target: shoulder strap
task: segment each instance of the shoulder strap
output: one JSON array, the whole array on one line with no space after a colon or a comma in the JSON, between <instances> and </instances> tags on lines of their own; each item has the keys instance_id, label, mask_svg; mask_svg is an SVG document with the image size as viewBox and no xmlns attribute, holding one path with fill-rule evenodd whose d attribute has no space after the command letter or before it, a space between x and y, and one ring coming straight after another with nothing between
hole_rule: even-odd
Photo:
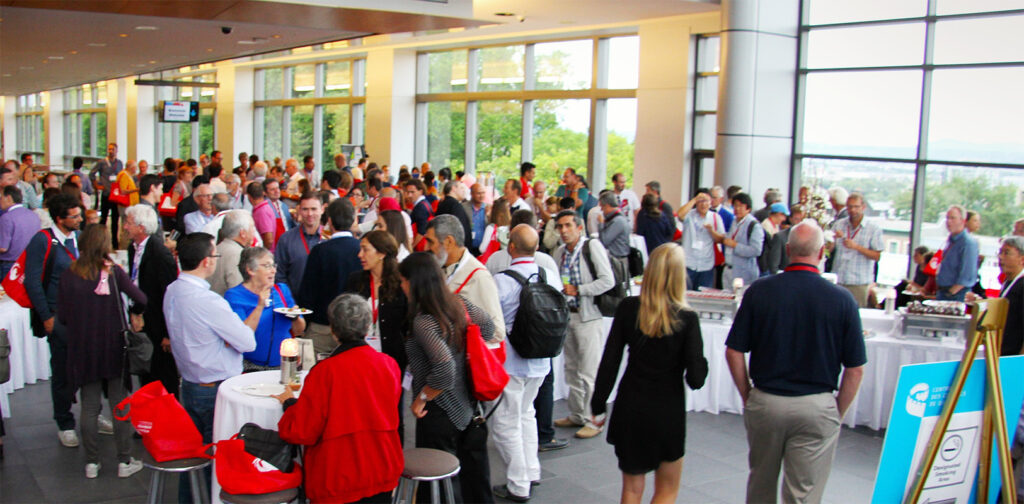
<instances>
[{"instance_id":1,"label":"shoulder strap","mask_svg":"<svg viewBox=\"0 0 1024 504\"><path fill-rule=\"evenodd\" d=\"M499 273L507 275L511 277L518 282L521 286L525 286L528 282L528 280L518 273L510 269L507 269Z\"/></svg>"},{"instance_id":2,"label":"shoulder strap","mask_svg":"<svg viewBox=\"0 0 1024 504\"><path fill-rule=\"evenodd\" d=\"M52 272L54 261L51 255L52 245L55 238L51 231L48 229L39 231L48 236L47 243L47 248L44 257L44 265L41 278L41 283L45 292L49 277Z\"/></svg>"},{"instance_id":3,"label":"shoulder strap","mask_svg":"<svg viewBox=\"0 0 1024 504\"><path fill-rule=\"evenodd\" d=\"M597 280L597 274L591 257L591 253L590 244L592 240L587 239L583 245L583 249L581 252L590 272L593 279Z\"/></svg>"},{"instance_id":4,"label":"shoulder strap","mask_svg":"<svg viewBox=\"0 0 1024 504\"><path fill-rule=\"evenodd\" d=\"M287 302L284 296L283 297L283 293L278 284L275 284L274 287L278 294L281 300L282 304L282 306L287 308L288 307Z\"/></svg>"},{"instance_id":5,"label":"shoulder strap","mask_svg":"<svg viewBox=\"0 0 1024 504\"><path fill-rule=\"evenodd\" d=\"M751 224L747 226L747 230L746 234L748 243L748 245L754 228L754 224Z\"/></svg>"},{"instance_id":6,"label":"shoulder strap","mask_svg":"<svg viewBox=\"0 0 1024 504\"><path fill-rule=\"evenodd\" d=\"M455 294L459 294L464 287L471 279L477 272L485 268L477 268L473 270L454 292ZM468 318L468 312L467 315Z\"/></svg>"}]
</instances>

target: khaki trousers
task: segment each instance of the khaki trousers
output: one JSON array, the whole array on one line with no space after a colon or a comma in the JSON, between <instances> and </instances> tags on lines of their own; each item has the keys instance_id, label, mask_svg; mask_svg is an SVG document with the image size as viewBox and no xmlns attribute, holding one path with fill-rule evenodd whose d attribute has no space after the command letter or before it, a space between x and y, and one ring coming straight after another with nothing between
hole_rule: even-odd
<instances>
[{"instance_id":1,"label":"khaki trousers","mask_svg":"<svg viewBox=\"0 0 1024 504\"><path fill-rule=\"evenodd\" d=\"M338 344L335 340L332 334L329 326L311 322L308 322L305 332L305 338L312 339L315 353L330 353L336 348Z\"/></svg>"},{"instance_id":2,"label":"khaki trousers","mask_svg":"<svg viewBox=\"0 0 1024 504\"><path fill-rule=\"evenodd\" d=\"M601 318L587 322L581 321L579 313L570 313L570 318L568 332L564 347L565 380L569 390L567 400L570 420L580 425L587 424L592 414L590 404L594 389L596 375L603 352L606 336Z\"/></svg>"},{"instance_id":3,"label":"khaki trousers","mask_svg":"<svg viewBox=\"0 0 1024 504\"><path fill-rule=\"evenodd\" d=\"M744 421L748 436L750 474L748 479L746 503L775 503L778 496L778 479L780 468L784 470L782 497L785 503L816 503L821 501L834 456L841 422L835 397L830 392L796 397L774 395L755 389L750 394L744 412Z\"/></svg>"},{"instance_id":4,"label":"khaki trousers","mask_svg":"<svg viewBox=\"0 0 1024 504\"><path fill-rule=\"evenodd\" d=\"M841 284L841 286L848 290L853 296L860 308L864 308L867 307L867 302L869 291L869 285L867 284L853 285Z\"/></svg>"}]
</instances>

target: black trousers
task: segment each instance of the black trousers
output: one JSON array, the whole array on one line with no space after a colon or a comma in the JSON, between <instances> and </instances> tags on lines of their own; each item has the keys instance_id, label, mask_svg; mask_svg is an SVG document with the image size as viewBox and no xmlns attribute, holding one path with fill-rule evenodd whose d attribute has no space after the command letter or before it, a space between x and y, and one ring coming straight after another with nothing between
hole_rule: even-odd
<instances>
[{"instance_id":1,"label":"black trousers","mask_svg":"<svg viewBox=\"0 0 1024 504\"><path fill-rule=\"evenodd\" d=\"M441 408L432 402L428 402L426 408L427 414L416 422L416 447L443 450L456 456L459 460L461 468L459 475L454 478L453 490L456 502L493 504L494 498L490 483L490 472L486 446L488 434L486 424L478 425L471 424L461 432L455 427ZM430 502L429 485L420 485L416 502Z\"/></svg>"},{"instance_id":2,"label":"black trousers","mask_svg":"<svg viewBox=\"0 0 1024 504\"><path fill-rule=\"evenodd\" d=\"M119 225L119 215L117 205L109 200L109 193L104 192L100 197L100 207L101 213L100 220L100 224L106 225L107 223L108 212L111 216L112 222L112 226L111 230L113 246L116 251L117 247L117 240Z\"/></svg>"},{"instance_id":3,"label":"black trousers","mask_svg":"<svg viewBox=\"0 0 1024 504\"><path fill-rule=\"evenodd\" d=\"M161 381L168 393L179 397L179 376L173 356L170 352L166 352L161 348L159 340L154 343L154 351L152 356L150 374L140 375L140 383L144 385L156 381Z\"/></svg>"},{"instance_id":4,"label":"black trousers","mask_svg":"<svg viewBox=\"0 0 1024 504\"><path fill-rule=\"evenodd\" d=\"M47 337L49 347L51 355L50 363L51 367L51 395L53 407L53 417L60 430L71 430L75 428L75 419L71 410L75 392L70 386L67 376L67 361L68 357L67 346L66 328L54 316L54 329Z\"/></svg>"},{"instance_id":5,"label":"black trousers","mask_svg":"<svg viewBox=\"0 0 1024 504\"><path fill-rule=\"evenodd\" d=\"M539 444L551 442L555 436L555 432L553 424L553 366L544 380L533 403L536 413L536 418Z\"/></svg>"}]
</instances>

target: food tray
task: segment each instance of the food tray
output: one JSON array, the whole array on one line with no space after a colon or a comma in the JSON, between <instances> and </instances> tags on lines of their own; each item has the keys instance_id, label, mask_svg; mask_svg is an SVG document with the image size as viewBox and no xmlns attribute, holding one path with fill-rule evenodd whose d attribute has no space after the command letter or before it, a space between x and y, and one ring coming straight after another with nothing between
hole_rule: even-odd
<instances>
[{"instance_id":1,"label":"food tray","mask_svg":"<svg viewBox=\"0 0 1024 504\"><path fill-rule=\"evenodd\" d=\"M907 337L934 339L948 337L966 337L969 330L971 319L970 315L953 316L949 315L917 314L907 313L902 306L899 310L902 320L902 334Z\"/></svg>"},{"instance_id":2,"label":"food tray","mask_svg":"<svg viewBox=\"0 0 1024 504\"><path fill-rule=\"evenodd\" d=\"M686 296L687 302L694 311L696 311L701 319L716 320L733 319L737 308L735 296L730 293L723 291L687 291Z\"/></svg>"}]
</instances>

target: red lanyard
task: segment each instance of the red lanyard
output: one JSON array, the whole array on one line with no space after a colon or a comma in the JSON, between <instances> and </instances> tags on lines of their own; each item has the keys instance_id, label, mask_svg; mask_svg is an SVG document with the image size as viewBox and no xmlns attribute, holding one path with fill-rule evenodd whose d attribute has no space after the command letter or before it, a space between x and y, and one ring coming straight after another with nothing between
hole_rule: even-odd
<instances>
[{"instance_id":1,"label":"red lanyard","mask_svg":"<svg viewBox=\"0 0 1024 504\"><path fill-rule=\"evenodd\" d=\"M279 286L275 284L274 287L277 292L278 293L282 303L282 306L286 308L288 307L287 303L283 295L283 293Z\"/></svg>"},{"instance_id":2,"label":"red lanyard","mask_svg":"<svg viewBox=\"0 0 1024 504\"><path fill-rule=\"evenodd\" d=\"M304 231L301 228L299 231L300 237L304 246L307 256L310 252L310 248L309 248L307 240L306 240ZM320 231L318 228L318 233L317 233L319 236Z\"/></svg>"},{"instance_id":3,"label":"red lanyard","mask_svg":"<svg viewBox=\"0 0 1024 504\"><path fill-rule=\"evenodd\" d=\"M815 273L819 273L819 269L814 266L802 263L794 263L784 269L785 272L798 271L806 271Z\"/></svg>"},{"instance_id":4,"label":"red lanyard","mask_svg":"<svg viewBox=\"0 0 1024 504\"><path fill-rule=\"evenodd\" d=\"M376 290L374 285L373 276L371 272L369 275L369 283L373 322L376 323L378 319L378 314L379 310L378 305L376 298Z\"/></svg>"},{"instance_id":5,"label":"red lanyard","mask_svg":"<svg viewBox=\"0 0 1024 504\"><path fill-rule=\"evenodd\" d=\"M862 228L862 224L859 224L856 229L852 234L852 236L850 232L851 230L848 226L847 231L847 239L851 240L855 239L857 235Z\"/></svg>"},{"instance_id":6,"label":"red lanyard","mask_svg":"<svg viewBox=\"0 0 1024 504\"><path fill-rule=\"evenodd\" d=\"M526 258L522 258L524 259L518 259L514 261L509 265L512 266L520 264L531 264L535 263L535 259Z\"/></svg>"}]
</instances>

